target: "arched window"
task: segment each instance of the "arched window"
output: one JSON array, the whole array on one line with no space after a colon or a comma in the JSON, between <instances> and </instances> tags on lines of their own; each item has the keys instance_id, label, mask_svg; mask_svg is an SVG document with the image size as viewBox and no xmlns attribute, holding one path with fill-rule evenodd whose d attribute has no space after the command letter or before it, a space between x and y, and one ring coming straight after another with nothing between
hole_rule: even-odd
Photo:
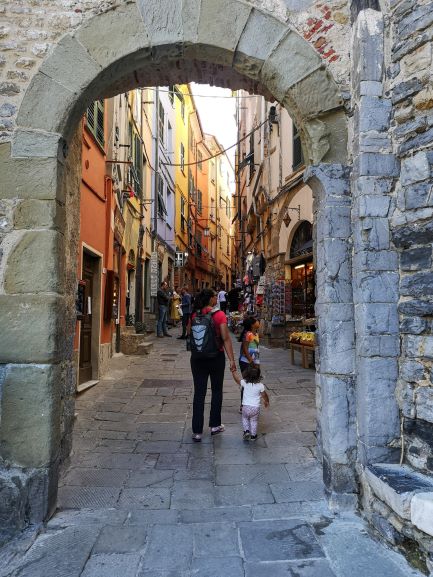
<instances>
[{"instance_id":1,"label":"arched window","mask_svg":"<svg viewBox=\"0 0 433 577\"><path fill-rule=\"evenodd\" d=\"M307 221L302 221L295 232L291 243L290 250L290 258L298 257L304 254L306 255L312 253L313 246L312 235L312 224Z\"/></svg>"}]
</instances>

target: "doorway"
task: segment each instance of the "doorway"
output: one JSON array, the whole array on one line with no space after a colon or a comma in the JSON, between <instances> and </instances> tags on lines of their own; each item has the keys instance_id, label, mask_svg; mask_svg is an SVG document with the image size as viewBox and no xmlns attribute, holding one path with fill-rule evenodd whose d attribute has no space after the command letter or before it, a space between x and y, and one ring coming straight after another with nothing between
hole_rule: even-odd
<instances>
[{"instance_id":1,"label":"doorway","mask_svg":"<svg viewBox=\"0 0 433 577\"><path fill-rule=\"evenodd\" d=\"M83 252L82 275L82 279L85 283L84 290L84 307L83 316L81 322L80 338L79 357L79 371L78 386L92 380L97 369L97 363L93 353L94 349L93 343L95 335L99 338L95 325L95 317L92 311L96 311L95 294L95 286L97 282L98 268L98 258L93 256L86 252Z\"/></svg>"}]
</instances>

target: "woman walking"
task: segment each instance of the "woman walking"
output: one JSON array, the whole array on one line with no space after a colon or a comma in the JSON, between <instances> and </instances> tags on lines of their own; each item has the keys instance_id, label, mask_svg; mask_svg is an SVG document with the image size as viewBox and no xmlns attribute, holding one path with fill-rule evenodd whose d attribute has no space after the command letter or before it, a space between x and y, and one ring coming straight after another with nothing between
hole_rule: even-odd
<instances>
[{"instance_id":1,"label":"woman walking","mask_svg":"<svg viewBox=\"0 0 433 577\"><path fill-rule=\"evenodd\" d=\"M194 303L194 310L189 327L189 334L191 353L191 367L194 384L194 391L192 425L193 441L200 442L202 437L204 422L204 407L208 381L210 377L212 391L209 424L211 435L215 435L224 431L224 427L221 423L221 411L223 395L223 385L225 366L225 351L229 359L231 372L235 371L236 367L230 334L227 325L227 318L224 312L217 307L217 294L211 289L203 289L196 297Z\"/></svg>"}]
</instances>

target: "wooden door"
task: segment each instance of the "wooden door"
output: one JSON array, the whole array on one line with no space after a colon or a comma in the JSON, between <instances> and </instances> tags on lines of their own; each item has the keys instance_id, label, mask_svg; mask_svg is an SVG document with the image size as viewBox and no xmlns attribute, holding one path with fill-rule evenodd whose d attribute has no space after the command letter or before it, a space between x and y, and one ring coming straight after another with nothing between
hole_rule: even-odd
<instances>
[{"instance_id":1,"label":"wooden door","mask_svg":"<svg viewBox=\"0 0 433 577\"><path fill-rule=\"evenodd\" d=\"M83 318L81 322L79 366L79 385L92 379L92 317L94 269L93 262L95 260L85 253L83 255L83 269L82 278L86 283L85 287L84 312Z\"/></svg>"}]
</instances>

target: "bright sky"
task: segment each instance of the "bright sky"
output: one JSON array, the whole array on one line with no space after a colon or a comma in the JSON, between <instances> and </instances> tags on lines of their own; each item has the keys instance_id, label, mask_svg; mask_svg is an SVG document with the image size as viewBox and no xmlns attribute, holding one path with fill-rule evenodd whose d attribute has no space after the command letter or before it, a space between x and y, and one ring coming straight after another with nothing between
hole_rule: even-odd
<instances>
[{"instance_id":1,"label":"bright sky","mask_svg":"<svg viewBox=\"0 0 433 577\"><path fill-rule=\"evenodd\" d=\"M236 143L237 137L237 132L235 118L235 98L218 98L218 96L225 96L231 97L231 90L200 84L191 83L191 88L200 117L204 132L215 136L223 147L226 148ZM234 162L236 147L233 147L228 153L229 157L234 167Z\"/></svg>"}]
</instances>

